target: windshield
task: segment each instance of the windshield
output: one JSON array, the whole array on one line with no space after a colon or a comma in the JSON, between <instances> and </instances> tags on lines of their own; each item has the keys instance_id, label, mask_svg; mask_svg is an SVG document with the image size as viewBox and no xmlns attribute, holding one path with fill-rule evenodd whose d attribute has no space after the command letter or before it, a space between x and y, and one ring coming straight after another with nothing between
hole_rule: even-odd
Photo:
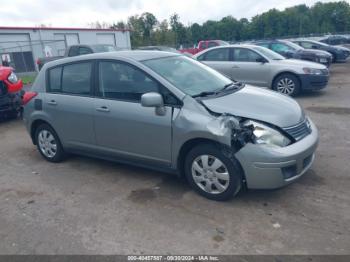
<instances>
[{"instance_id":1,"label":"windshield","mask_svg":"<svg viewBox=\"0 0 350 262\"><path fill-rule=\"evenodd\" d=\"M320 45L323 46L328 47L329 45L322 42L314 41L310 40L312 41L308 41L316 45Z\"/></svg>"},{"instance_id":2,"label":"windshield","mask_svg":"<svg viewBox=\"0 0 350 262\"><path fill-rule=\"evenodd\" d=\"M96 45L92 46L96 53L103 52L111 52L116 51L118 50L114 47L116 46L110 45Z\"/></svg>"},{"instance_id":3,"label":"windshield","mask_svg":"<svg viewBox=\"0 0 350 262\"><path fill-rule=\"evenodd\" d=\"M284 60L285 58L277 53L267 48L259 46L255 46L257 47L254 47L254 49L263 55L267 58L271 60Z\"/></svg>"},{"instance_id":4,"label":"windshield","mask_svg":"<svg viewBox=\"0 0 350 262\"><path fill-rule=\"evenodd\" d=\"M230 45L229 44L229 43L225 41L219 40L216 41L220 44L220 46Z\"/></svg>"},{"instance_id":5,"label":"windshield","mask_svg":"<svg viewBox=\"0 0 350 262\"><path fill-rule=\"evenodd\" d=\"M143 61L144 64L163 77L176 87L185 93L191 96L197 95L203 92L212 92L217 91L232 83L232 81L209 67L199 62L185 56L173 56L169 57L149 60Z\"/></svg>"},{"instance_id":6,"label":"windshield","mask_svg":"<svg viewBox=\"0 0 350 262\"><path fill-rule=\"evenodd\" d=\"M299 50L304 49L304 48L292 42L288 41L283 41L284 43L290 47L291 47L295 50Z\"/></svg>"}]
</instances>

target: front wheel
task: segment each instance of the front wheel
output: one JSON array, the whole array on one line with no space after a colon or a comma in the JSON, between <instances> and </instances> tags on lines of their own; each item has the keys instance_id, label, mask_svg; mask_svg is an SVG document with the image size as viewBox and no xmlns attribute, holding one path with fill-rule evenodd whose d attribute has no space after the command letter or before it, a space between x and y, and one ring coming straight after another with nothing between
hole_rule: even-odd
<instances>
[{"instance_id":1,"label":"front wheel","mask_svg":"<svg viewBox=\"0 0 350 262\"><path fill-rule=\"evenodd\" d=\"M185 172L187 180L194 190L195 190L200 194L205 197L212 200L222 201L230 199L238 193L242 186L242 179L243 175L238 163L233 157L228 156L220 147L210 144L204 144L194 147L188 154L185 163Z\"/></svg>"},{"instance_id":2,"label":"front wheel","mask_svg":"<svg viewBox=\"0 0 350 262\"><path fill-rule=\"evenodd\" d=\"M301 87L299 79L294 75L293 74L285 73L286 74L282 74L276 78L273 84L273 89L278 92L285 95L292 96L296 96L300 91Z\"/></svg>"}]
</instances>

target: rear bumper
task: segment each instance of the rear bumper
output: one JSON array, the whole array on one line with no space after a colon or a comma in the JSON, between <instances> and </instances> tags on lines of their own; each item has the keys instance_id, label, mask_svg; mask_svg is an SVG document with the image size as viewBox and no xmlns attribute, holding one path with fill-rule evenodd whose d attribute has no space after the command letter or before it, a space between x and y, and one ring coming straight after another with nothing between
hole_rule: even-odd
<instances>
[{"instance_id":1,"label":"rear bumper","mask_svg":"<svg viewBox=\"0 0 350 262\"><path fill-rule=\"evenodd\" d=\"M253 189L274 189L283 187L295 181L307 172L306 171L312 166L315 156L314 154L318 144L318 132L316 126L310 121L312 133L299 141L289 146L282 148L274 148L262 145L248 144L239 151L236 155L236 157L240 162L245 174L247 187Z\"/></svg>"},{"instance_id":2,"label":"rear bumper","mask_svg":"<svg viewBox=\"0 0 350 262\"><path fill-rule=\"evenodd\" d=\"M309 75L303 74L298 76L301 82L301 89L304 90L319 90L324 88L327 86L329 79L329 75Z\"/></svg>"}]
</instances>

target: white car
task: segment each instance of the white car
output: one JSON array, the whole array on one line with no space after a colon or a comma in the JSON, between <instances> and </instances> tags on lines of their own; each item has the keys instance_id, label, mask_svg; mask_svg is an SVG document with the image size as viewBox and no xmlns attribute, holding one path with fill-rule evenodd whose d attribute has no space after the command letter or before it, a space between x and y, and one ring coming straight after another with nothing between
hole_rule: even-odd
<instances>
[{"instance_id":1,"label":"white car","mask_svg":"<svg viewBox=\"0 0 350 262\"><path fill-rule=\"evenodd\" d=\"M264 47L249 45L231 45L229 46L222 46L209 49L196 54L193 58L211 67L234 80L256 86L267 87L284 94L293 96L304 90L319 90L327 86L329 78L329 71L326 66L316 63L301 60L287 59L280 55Z\"/></svg>"}]
</instances>

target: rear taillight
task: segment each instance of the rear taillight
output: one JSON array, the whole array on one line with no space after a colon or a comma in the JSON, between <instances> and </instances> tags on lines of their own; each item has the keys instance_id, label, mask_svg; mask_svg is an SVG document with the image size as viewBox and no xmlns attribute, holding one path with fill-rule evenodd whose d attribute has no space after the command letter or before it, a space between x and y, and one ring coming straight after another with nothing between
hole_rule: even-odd
<instances>
[{"instance_id":1,"label":"rear taillight","mask_svg":"<svg viewBox=\"0 0 350 262\"><path fill-rule=\"evenodd\" d=\"M23 96L22 103L24 105L25 105L31 101L29 100L31 100L35 97L36 97L38 93L30 91L26 92L25 92Z\"/></svg>"},{"instance_id":2,"label":"rear taillight","mask_svg":"<svg viewBox=\"0 0 350 262\"><path fill-rule=\"evenodd\" d=\"M38 58L36 61L37 66L38 65L41 64L41 60Z\"/></svg>"}]
</instances>

